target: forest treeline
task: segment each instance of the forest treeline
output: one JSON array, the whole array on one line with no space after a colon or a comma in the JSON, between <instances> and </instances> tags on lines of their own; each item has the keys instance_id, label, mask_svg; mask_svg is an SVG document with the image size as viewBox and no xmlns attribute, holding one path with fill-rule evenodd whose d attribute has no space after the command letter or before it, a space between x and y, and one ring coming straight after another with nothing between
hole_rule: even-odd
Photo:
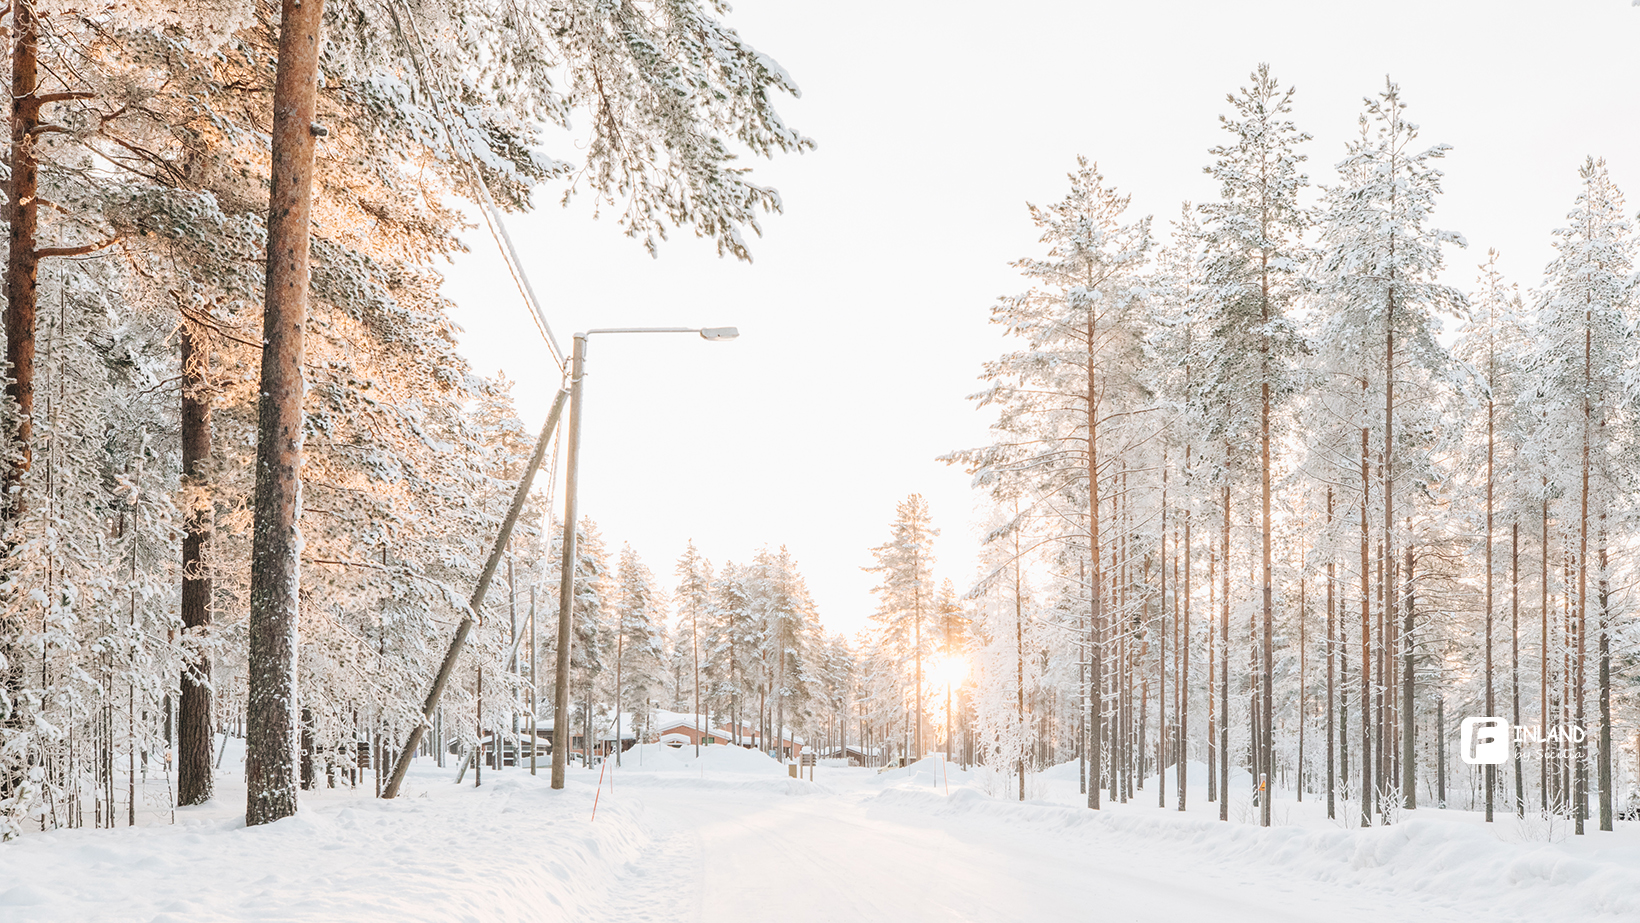
<instances>
[{"instance_id":1,"label":"forest treeline","mask_svg":"<svg viewBox=\"0 0 1640 923\"><path fill-rule=\"evenodd\" d=\"M6 9L11 105L4 183L6 206L4 442L0 450L0 838L38 827L136 822L139 777L174 780L181 805L210 798L213 731L248 732L251 824L295 811L299 752L381 751L378 738L402 742L459 620L530 455L533 430L516 419L508 382L479 376L460 355L436 266L463 248L464 206L491 224L550 188L590 198L651 250L670 228L688 229L742 259L760 213L779 209L777 193L753 182L735 155L805 150L813 143L782 121L772 99L797 87L775 61L743 42L713 2L524 5L472 0L410 4L402 0L198 0L82 5L23 0ZM506 726L499 712L474 719L481 667L501 709L508 614L521 606L552 543L548 488L537 487L507 553L506 593L491 593L446 699L444 740ZM561 135L576 161L543 153ZM536 605L556 610L556 583Z\"/></svg>"},{"instance_id":2,"label":"forest treeline","mask_svg":"<svg viewBox=\"0 0 1640 923\"><path fill-rule=\"evenodd\" d=\"M1605 830L1638 792L1632 604L1639 364L1633 216L1601 159L1566 165L1581 181L1542 277L1526 290L1435 222L1446 146L1425 144L1394 82L1369 97L1339 160L1315 180L1305 170L1310 138L1294 117L1295 95L1262 66L1228 100L1220 143L1207 153L1217 199L1184 206L1164 236L1087 160L1079 160L1062 201L1030 208L1042 251L1014 263L1030 288L996 303L991 319L1010 336L1011 349L985 365L976 405L995 415L993 443L950 455L993 500L997 518L972 602L973 718L979 759L1014 775L1022 798L1032 769L1082 758L1089 806L1133 798L1146 784L1173 807L1205 795L1227 819L1234 799L1269 825L1274 797L1325 798L1329 811L1365 825L1439 803L1565 818L1579 833L1591 817ZM1504 765L1473 767L1456 760L1460 720L1500 716L1525 742ZM1469 286L1452 287L1443 269L1464 259L1478 263Z\"/></svg>"}]
</instances>

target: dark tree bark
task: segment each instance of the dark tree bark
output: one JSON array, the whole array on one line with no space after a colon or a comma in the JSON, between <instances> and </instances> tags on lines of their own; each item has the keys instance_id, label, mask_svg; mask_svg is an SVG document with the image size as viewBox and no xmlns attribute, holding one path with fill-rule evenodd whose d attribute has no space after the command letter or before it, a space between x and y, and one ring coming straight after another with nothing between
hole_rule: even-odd
<instances>
[{"instance_id":1,"label":"dark tree bark","mask_svg":"<svg viewBox=\"0 0 1640 923\"><path fill-rule=\"evenodd\" d=\"M301 728L300 732L301 752L300 774L301 786L304 790L311 790L316 787L316 779L314 762L315 746L313 735L313 716L310 708L304 706L301 710Z\"/></svg>"},{"instance_id":2,"label":"dark tree bark","mask_svg":"<svg viewBox=\"0 0 1640 923\"><path fill-rule=\"evenodd\" d=\"M273 110L272 158L252 557L251 564L246 770L248 826L271 822L296 813L296 650L300 577L298 524L303 427L303 347L309 295L310 222L316 125L317 77L324 0L283 0Z\"/></svg>"},{"instance_id":3,"label":"dark tree bark","mask_svg":"<svg viewBox=\"0 0 1640 923\"><path fill-rule=\"evenodd\" d=\"M181 335L181 361L183 377L181 418L183 486L187 489L182 557L181 613L185 631L198 642L194 657L181 676L178 716L178 805L205 803L212 795L212 758L213 754L211 664L204 642L212 622L211 601L213 583L207 559L213 531L213 513L206 469L211 453L211 399L208 389L209 343L201 326L184 322Z\"/></svg>"},{"instance_id":4,"label":"dark tree bark","mask_svg":"<svg viewBox=\"0 0 1640 923\"><path fill-rule=\"evenodd\" d=\"M41 123L38 70L39 23L31 1L15 4L12 67L11 153L7 214L10 231L6 277L7 394L17 414L13 436L18 454L14 463L7 468L4 480L6 521L10 523L23 513L22 480L32 465L32 444L38 267L38 156L36 151Z\"/></svg>"},{"instance_id":5,"label":"dark tree bark","mask_svg":"<svg viewBox=\"0 0 1640 923\"><path fill-rule=\"evenodd\" d=\"M31 2L19 0L14 8L13 26L10 182L6 190L9 239L4 318L6 349L5 391L16 416L8 435L16 453L0 481L5 495L0 496L0 553L11 548L10 526L24 513L23 481L32 464L32 445L38 262L37 247L38 213L38 164L36 152L41 105L37 98L39 25ZM20 686L21 657L17 657L15 628L0 618L0 652L8 666L0 670L0 713L8 726L17 726L20 718L12 709L13 691ZM6 796L21 779L0 773L0 797Z\"/></svg>"}]
</instances>

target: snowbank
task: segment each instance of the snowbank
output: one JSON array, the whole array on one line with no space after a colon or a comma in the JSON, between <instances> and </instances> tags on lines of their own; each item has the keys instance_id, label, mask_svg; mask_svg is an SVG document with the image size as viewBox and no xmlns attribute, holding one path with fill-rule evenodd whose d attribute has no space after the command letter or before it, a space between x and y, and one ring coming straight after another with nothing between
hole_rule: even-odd
<instances>
[{"instance_id":1,"label":"snowbank","mask_svg":"<svg viewBox=\"0 0 1640 923\"><path fill-rule=\"evenodd\" d=\"M405 797L390 802L374 800L363 788L304 794L302 809L295 817L252 829L243 824L244 789L219 776L221 801L178 811L176 826L67 830L37 834L0 846L0 919L10 923L129 920L163 923L270 920L322 923L401 923L406 920L487 921L502 919L565 919L595 915L621 871L643 853L651 838L634 807L604 797L592 822L593 786L573 780L565 791L552 792L547 776L512 770L486 774L483 788L453 784L453 771L419 765L409 778Z\"/></svg>"},{"instance_id":2,"label":"snowbank","mask_svg":"<svg viewBox=\"0 0 1640 923\"><path fill-rule=\"evenodd\" d=\"M1627 831L1590 836L1578 842L1551 843L1516 842L1513 817L1493 827L1455 821L1457 812L1434 812L1390 826L1361 829L1344 824L1262 827L1245 823L1229 823L1156 808L1153 798L1098 811L1041 802L1020 802L990 797L972 785L957 786L954 781L949 797L932 787L890 786L874 796L873 810L926 813L1015 830L1030 829L1056 837L1161 848L1185 864L1211 863L1220 867L1250 866L1278 871L1285 880L1304 879L1401 894L1413 893L1435 905L1470 914L1479 906L1497 911L1490 919L1596 919L1606 915L1630 919L1640 918L1640 838Z\"/></svg>"}]
</instances>

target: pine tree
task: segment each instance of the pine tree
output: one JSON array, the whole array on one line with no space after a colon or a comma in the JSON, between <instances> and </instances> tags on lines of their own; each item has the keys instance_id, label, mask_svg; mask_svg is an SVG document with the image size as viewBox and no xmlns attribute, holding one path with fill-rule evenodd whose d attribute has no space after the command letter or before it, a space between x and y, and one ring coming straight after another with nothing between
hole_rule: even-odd
<instances>
[{"instance_id":1,"label":"pine tree","mask_svg":"<svg viewBox=\"0 0 1640 923\"><path fill-rule=\"evenodd\" d=\"M710 611L712 603L711 592L713 577L711 565L698 551L691 540L675 565L674 573L680 581L674 594L679 606L680 634L687 628L687 646L680 649L680 655L687 653L692 691L689 699L698 731L702 731L708 722L702 713L701 698L701 620ZM700 735L696 734L696 752L698 756Z\"/></svg>"},{"instance_id":2,"label":"pine tree","mask_svg":"<svg viewBox=\"0 0 1640 923\"><path fill-rule=\"evenodd\" d=\"M1396 540L1404 531L1397 520L1396 497L1407 492L1429 465L1430 446L1418 424L1397 429L1397 383L1422 388L1447 367L1444 352L1436 339L1439 311L1455 311L1464 303L1460 293L1434 280L1442 265L1442 244L1464 244L1461 236L1427 227L1441 187L1435 163L1448 149L1441 145L1414 152L1418 127L1407 121L1398 85L1388 81L1383 92L1367 101L1357 137L1338 166L1338 183L1325 189L1323 206L1316 220L1322 232L1317 268L1325 362L1333 368L1356 369L1360 385L1361 561L1363 611L1362 684L1362 824L1370 824L1375 805L1396 789L1407 807L1416 807L1413 702L1402 709L1402 776L1392 784L1386 777L1391 763L1383 747L1371 746L1372 722L1383 737L1387 702L1383 694L1371 699L1367 589L1371 543L1367 515L1369 481L1376 483L1383 568L1381 633L1397 631L1409 644L1416 626L1397 624L1397 610L1412 615L1403 600ZM1379 451L1373 456L1369 436L1377 429ZM1373 341L1383 344L1381 352L1371 350Z\"/></svg>"},{"instance_id":3,"label":"pine tree","mask_svg":"<svg viewBox=\"0 0 1640 923\"><path fill-rule=\"evenodd\" d=\"M1621 485L1632 484L1634 445L1623 389L1633 358L1634 291L1632 226L1625 216L1622 194L1611 182L1603 160L1588 159L1579 171L1583 186L1567 227L1556 232L1556 258L1548 267L1537 310L1535 374L1543 384L1545 431L1541 437L1555 458L1559 492L1577 502L1575 588L1572 592L1572 629L1575 636L1570 693L1576 726L1585 727L1591 519L1612 506ZM1601 830L1611 829L1610 772L1609 655L1605 531L1598 521L1594 526L1601 610L1597 614L1601 720L1599 760ZM1573 806L1575 831L1581 835L1588 812L1587 754L1580 738L1573 753Z\"/></svg>"},{"instance_id":4,"label":"pine tree","mask_svg":"<svg viewBox=\"0 0 1640 923\"><path fill-rule=\"evenodd\" d=\"M922 496L914 493L897 505L889 541L871 550L876 563L865 570L880 575L880 583L874 590L880 601L872 618L874 624L882 633L888 654L892 657L910 689L909 701L913 703L913 755L918 758L924 755L923 732L927 714L924 702L924 658L932 654L935 640L936 591L932 574L932 541L940 533L933 527L927 502Z\"/></svg>"},{"instance_id":5,"label":"pine tree","mask_svg":"<svg viewBox=\"0 0 1640 923\"><path fill-rule=\"evenodd\" d=\"M1106 185L1096 166L1080 158L1067 197L1050 207L1029 206L1047 258L1017 260L1012 264L1039 286L1025 294L1000 300L993 309L992 320L1020 341L1019 348L986 365L982 377L993 384L972 398L982 407L997 406L996 442L989 447L946 455L946 460L965 464L978 487L987 488L998 501L1011 503L1026 497L1027 513L1050 519L1056 540L1082 545L1088 558L1090 663L1087 704L1090 728L1104 720L1105 665L1116 636L1118 614L1107 611L1111 532L1100 532L1108 489L1124 461L1136 459L1137 447L1148 443L1156 425L1134 419L1151 407L1151 390L1140 370L1146 365L1148 306L1139 274L1152 244L1149 218L1123 223L1129 199ZM1067 527L1057 503L1079 512L1085 527ZM991 541L1011 540L1023 522L1017 519L991 537ZM1092 763L1098 766L1102 743L1097 729L1088 738ZM1098 786L1088 786L1089 808L1099 806Z\"/></svg>"},{"instance_id":6,"label":"pine tree","mask_svg":"<svg viewBox=\"0 0 1640 923\"><path fill-rule=\"evenodd\" d=\"M1304 159L1295 148L1310 137L1298 131L1290 119L1293 89L1282 90L1266 65L1260 65L1250 77L1251 86L1228 98L1236 115L1220 119L1234 142L1211 149L1216 161L1207 170L1221 185L1220 200L1204 205L1203 241L1211 312L1207 325L1214 355L1203 370L1210 403L1224 407L1221 437L1227 452L1242 450L1256 439L1260 504L1261 604L1262 621L1259 730L1255 776L1274 775L1274 686L1273 486L1273 414L1295 388L1290 367L1303 345L1287 316L1298 296L1298 271L1306 258L1299 242L1309 217L1299 204L1299 194L1309 181L1299 168ZM1271 799L1267 790L1260 795L1261 825L1271 823Z\"/></svg>"}]
</instances>

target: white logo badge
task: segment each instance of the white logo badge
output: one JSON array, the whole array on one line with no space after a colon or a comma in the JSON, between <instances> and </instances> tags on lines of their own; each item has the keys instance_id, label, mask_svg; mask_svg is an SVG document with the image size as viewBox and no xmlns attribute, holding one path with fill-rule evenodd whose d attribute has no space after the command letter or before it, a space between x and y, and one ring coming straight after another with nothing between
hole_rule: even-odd
<instances>
[{"instance_id":1,"label":"white logo badge","mask_svg":"<svg viewBox=\"0 0 1640 923\"><path fill-rule=\"evenodd\" d=\"M1504 719L1496 717L1465 717L1461 724L1461 757L1466 764L1503 764L1508 760L1510 748L1510 730Z\"/></svg>"}]
</instances>

